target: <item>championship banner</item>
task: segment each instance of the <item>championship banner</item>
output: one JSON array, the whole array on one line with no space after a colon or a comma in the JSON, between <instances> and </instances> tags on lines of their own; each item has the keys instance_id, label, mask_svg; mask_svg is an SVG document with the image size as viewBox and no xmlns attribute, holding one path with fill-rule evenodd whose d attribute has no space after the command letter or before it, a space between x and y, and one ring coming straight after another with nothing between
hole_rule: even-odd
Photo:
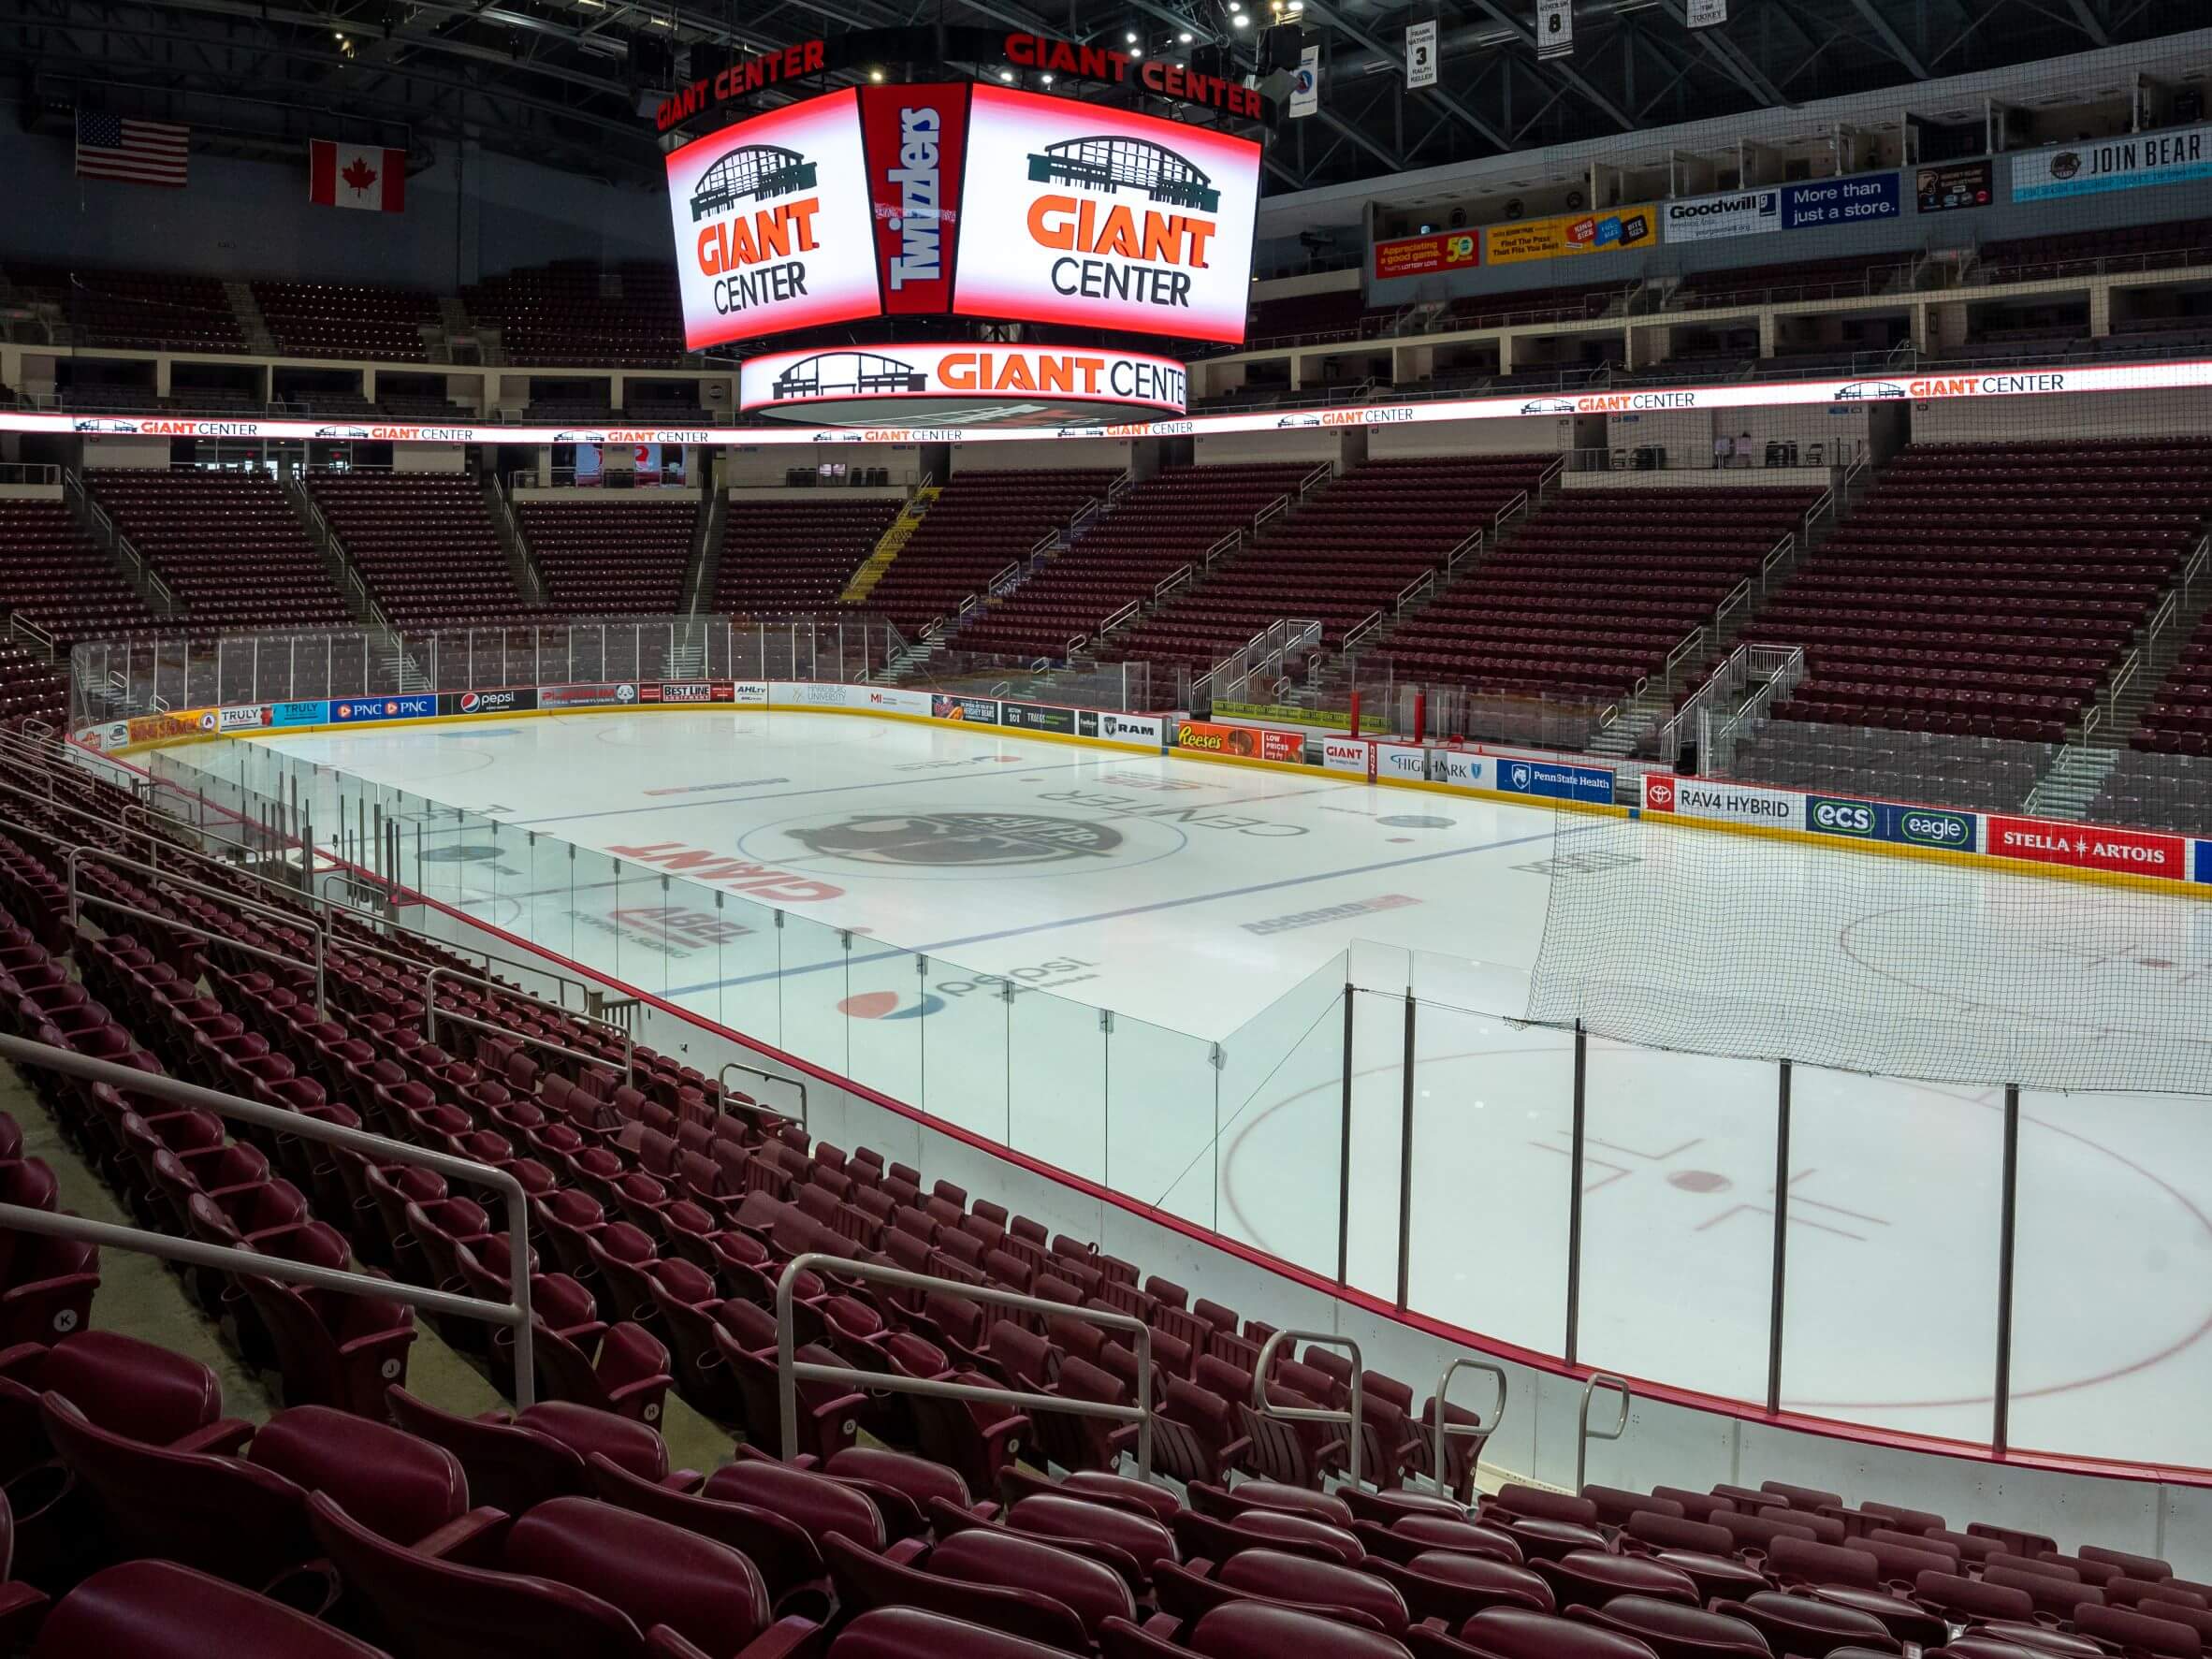
<instances>
[{"instance_id":1,"label":"championship banner","mask_svg":"<svg viewBox=\"0 0 2212 1659\"><path fill-rule=\"evenodd\" d=\"M1317 44L1308 44L1302 49L1300 65L1291 82L1288 111L1289 118L1296 119L1310 117L1317 112L1319 94L1319 49Z\"/></svg>"},{"instance_id":2,"label":"championship banner","mask_svg":"<svg viewBox=\"0 0 2212 1659\"><path fill-rule=\"evenodd\" d=\"M1539 60L1569 56L1573 51L1573 25L1572 0L1537 0L1536 56Z\"/></svg>"},{"instance_id":3,"label":"championship banner","mask_svg":"<svg viewBox=\"0 0 2212 1659\"><path fill-rule=\"evenodd\" d=\"M1483 230L1483 260L1494 265L1564 256L1617 252L1649 245L1655 240L1656 211L1650 203L1590 213L1536 219L1488 226Z\"/></svg>"},{"instance_id":4,"label":"championship banner","mask_svg":"<svg viewBox=\"0 0 2212 1659\"><path fill-rule=\"evenodd\" d=\"M1914 174L1914 188L1917 212L1926 214L1990 205L1995 199L1993 162L1988 157L1974 161L1920 167Z\"/></svg>"},{"instance_id":5,"label":"championship banner","mask_svg":"<svg viewBox=\"0 0 2212 1659\"><path fill-rule=\"evenodd\" d=\"M1717 26L1726 22L1728 15L1728 0L1687 0L1685 20L1688 29L1695 30Z\"/></svg>"},{"instance_id":6,"label":"championship banner","mask_svg":"<svg viewBox=\"0 0 2212 1659\"><path fill-rule=\"evenodd\" d=\"M1378 280L1425 275L1448 270L1476 269L1479 264L1479 234L1473 229L1378 241L1374 246L1374 276Z\"/></svg>"},{"instance_id":7,"label":"championship banner","mask_svg":"<svg viewBox=\"0 0 2212 1659\"><path fill-rule=\"evenodd\" d=\"M1436 85L1438 79L1437 53L1437 22L1433 20L1408 25L1405 34L1406 67L1406 86L1409 91Z\"/></svg>"}]
</instances>

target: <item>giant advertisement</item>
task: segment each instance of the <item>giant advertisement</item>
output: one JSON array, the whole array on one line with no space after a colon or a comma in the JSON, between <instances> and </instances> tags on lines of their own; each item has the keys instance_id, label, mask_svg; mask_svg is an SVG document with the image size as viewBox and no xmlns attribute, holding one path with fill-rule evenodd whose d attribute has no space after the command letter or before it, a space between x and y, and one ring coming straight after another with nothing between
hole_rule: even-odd
<instances>
[{"instance_id":1,"label":"giant advertisement","mask_svg":"<svg viewBox=\"0 0 2212 1659\"><path fill-rule=\"evenodd\" d=\"M2016 203L2073 196L2212 179L2212 124L2161 132L2137 134L2018 153L2010 158L2012 198Z\"/></svg>"},{"instance_id":2,"label":"giant advertisement","mask_svg":"<svg viewBox=\"0 0 2212 1659\"><path fill-rule=\"evenodd\" d=\"M692 350L788 329L877 316L880 312L869 193L856 92L849 90L801 102L727 127L669 153L665 166L688 348Z\"/></svg>"},{"instance_id":3,"label":"giant advertisement","mask_svg":"<svg viewBox=\"0 0 2212 1659\"><path fill-rule=\"evenodd\" d=\"M958 313L1237 342L1244 338L1260 153L1259 144L1210 129L998 86L973 87L953 309Z\"/></svg>"},{"instance_id":4,"label":"giant advertisement","mask_svg":"<svg viewBox=\"0 0 2212 1659\"><path fill-rule=\"evenodd\" d=\"M739 376L740 408L774 412L862 400L968 397L1011 402L1016 408L1044 400L1051 403L1136 405L1180 415L1185 409L1186 372L1182 363L1151 355L1093 348L1052 348L1007 344L937 346L897 343L867 344L766 354L744 360Z\"/></svg>"},{"instance_id":5,"label":"giant advertisement","mask_svg":"<svg viewBox=\"0 0 2212 1659\"><path fill-rule=\"evenodd\" d=\"M1652 245L1657 239L1653 206L1642 204L1595 212L1537 219L1489 226L1483 231L1483 260L1491 265L1505 264L1564 256L1617 252Z\"/></svg>"}]
</instances>

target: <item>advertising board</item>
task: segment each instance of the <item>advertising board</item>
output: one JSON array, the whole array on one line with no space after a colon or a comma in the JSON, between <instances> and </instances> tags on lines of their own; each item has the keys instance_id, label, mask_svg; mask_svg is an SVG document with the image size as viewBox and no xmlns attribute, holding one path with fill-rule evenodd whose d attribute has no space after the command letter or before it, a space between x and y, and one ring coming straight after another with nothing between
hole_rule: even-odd
<instances>
[{"instance_id":1,"label":"advertising board","mask_svg":"<svg viewBox=\"0 0 2212 1659\"><path fill-rule=\"evenodd\" d=\"M1614 773L1608 768L1525 757L1505 756L1494 759L1492 788L1506 793L1597 804L1611 804L1614 794Z\"/></svg>"},{"instance_id":2,"label":"advertising board","mask_svg":"<svg viewBox=\"0 0 2212 1659\"><path fill-rule=\"evenodd\" d=\"M328 706L330 722L339 724L434 717L438 712L438 697L430 692L366 698L332 700Z\"/></svg>"},{"instance_id":3,"label":"advertising board","mask_svg":"<svg viewBox=\"0 0 2212 1659\"><path fill-rule=\"evenodd\" d=\"M1378 241L1374 244L1373 274L1377 281L1476 269L1479 265L1480 232L1473 228Z\"/></svg>"},{"instance_id":4,"label":"advertising board","mask_svg":"<svg viewBox=\"0 0 2212 1659\"><path fill-rule=\"evenodd\" d=\"M504 715L535 710L539 706L539 690L533 687L476 689L456 692L442 693L438 698L439 714L448 716Z\"/></svg>"},{"instance_id":5,"label":"advertising board","mask_svg":"<svg viewBox=\"0 0 2212 1659\"><path fill-rule=\"evenodd\" d=\"M1182 363L1148 354L1106 349L993 344L939 345L863 342L749 357L739 368L739 400L742 410L774 413L857 400L989 397L1066 403L1130 405L1179 415L1185 411L1186 372Z\"/></svg>"},{"instance_id":6,"label":"advertising board","mask_svg":"<svg viewBox=\"0 0 2212 1659\"><path fill-rule=\"evenodd\" d=\"M2175 835L2116 829L2092 824L1988 815L1986 851L1994 856L2088 869L2188 880L2190 874L2186 838Z\"/></svg>"},{"instance_id":7,"label":"advertising board","mask_svg":"<svg viewBox=\"0 0 2212 1659\"><path fill-rule=\"evenodd\" d=\"M1175 723L1175 748L1199 752L1292 763L1302 763L1306 742L1303 734L1184 720Z\"/></svg>"},{"instance_id":8,"label":"advertising board","mask_svg":"<svg viewBox=\"0 0 2212 1659\"><path fill-rule=\"evenodd\" d=\"M589 682L540 687L537 692L539 708L549 709L610 706L633 706L638 699L635 684L624 682Z\"/></svg>"}]
</instances>

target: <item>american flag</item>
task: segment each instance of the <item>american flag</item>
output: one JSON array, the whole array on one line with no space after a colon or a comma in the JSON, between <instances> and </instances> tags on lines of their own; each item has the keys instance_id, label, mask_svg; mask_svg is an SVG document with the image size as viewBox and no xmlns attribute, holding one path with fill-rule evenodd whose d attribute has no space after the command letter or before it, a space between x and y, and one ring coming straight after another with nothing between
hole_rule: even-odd
<instances>
[{"instance_id":1,"label":"american flag","mask_svg":"<svg viewBox=\"0 0 2212 1659\"><path fill-rule=\"evenodd\" d=\"M76 117L75 171L79 177L126 181L178 187L186 185L188 127L124 118L80 109Z\"/></svg>"}]
</instances>

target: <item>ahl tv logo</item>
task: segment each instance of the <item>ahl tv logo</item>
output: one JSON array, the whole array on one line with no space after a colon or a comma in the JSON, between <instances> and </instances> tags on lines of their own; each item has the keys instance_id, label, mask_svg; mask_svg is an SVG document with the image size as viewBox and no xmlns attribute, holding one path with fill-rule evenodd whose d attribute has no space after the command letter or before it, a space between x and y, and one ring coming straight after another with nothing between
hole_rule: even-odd
<instances>
[{"instance_id":1,"label":"ahl tv logo","mask_svg":"<svg viewBox=\"0 0 2212 1659\"><path fill-rule=\"evenodd\" d=\"M1108 856L1123 844L1122 833L1109 826L1079 819L1025 812L929 812L860 815L834 824L793 829L792 836L815 853L866 866L1002 867L1046 866Z\"/></svg>"}]
</instances>

